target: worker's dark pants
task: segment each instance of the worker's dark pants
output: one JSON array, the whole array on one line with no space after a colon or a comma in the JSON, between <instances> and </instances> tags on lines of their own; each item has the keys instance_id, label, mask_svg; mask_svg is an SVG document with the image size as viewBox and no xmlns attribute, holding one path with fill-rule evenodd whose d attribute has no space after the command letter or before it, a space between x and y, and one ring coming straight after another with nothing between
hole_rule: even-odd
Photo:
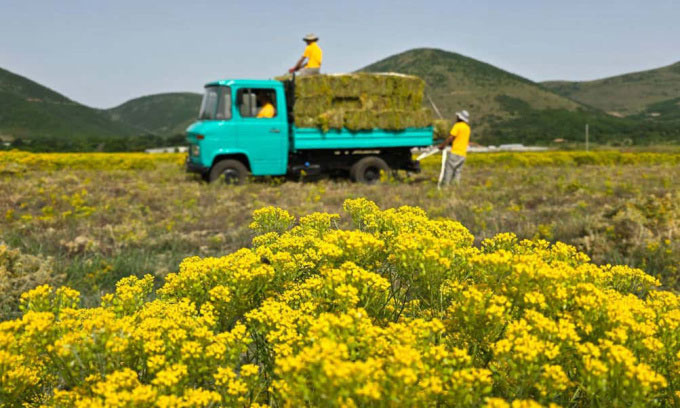
<instances>
[{"instance_id":1,"label":"worker's dark pants","mask_svg":"<svg viewBox=\"0 0 680 408\"><path fill-rule=\"evenodd\" d=\"M442 151L442 166L438 184L438 188L449 185L452 179L459 185L463 166L465 161L465 157L454 154L447 150Z\"/></svg>"}]
</instances>

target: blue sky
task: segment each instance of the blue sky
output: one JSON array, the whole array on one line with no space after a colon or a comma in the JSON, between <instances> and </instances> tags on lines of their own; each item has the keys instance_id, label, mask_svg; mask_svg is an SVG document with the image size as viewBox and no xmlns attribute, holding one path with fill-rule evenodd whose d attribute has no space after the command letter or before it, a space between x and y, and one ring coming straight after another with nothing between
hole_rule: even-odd
<instances>
[{"instance_id":1,"label":"blue sky","mask_svg":"<svg viewBox=\"0 0 680 408\"><path fill-rule=\"evenodd\" d=\"M385 0L300 1L72 0L0 0L0 67L33 79L87 105L108 108L138 96L169 91L201 91L203 83L219 78L232 77L268 78L282 73L292 66L303 50L302 36L309 32L318 33L324 53L324 72L342 72L351 71L388 56L414 47L437 47L473 57L536 81L554 79L586 80L666 65L680 60L680 0L621 1L597 0L466 1L446 0L417 1Z\"/></svg>"}]
</instances>

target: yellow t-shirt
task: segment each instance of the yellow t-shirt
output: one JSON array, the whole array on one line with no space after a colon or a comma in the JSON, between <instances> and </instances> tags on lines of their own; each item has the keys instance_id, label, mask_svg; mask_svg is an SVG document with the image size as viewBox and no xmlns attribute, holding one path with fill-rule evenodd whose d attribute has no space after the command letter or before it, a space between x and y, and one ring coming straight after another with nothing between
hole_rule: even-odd
<instances>
[{"instance_id":1,"label":"yellow t-shirt","mask_svg":"<svg viewBox=\"0 0 680 408\"><path fill-rule=\"evenodd\" d=\"M451 153L464 157L466 157L470 134L470 128L468 124L464 122L457 122L451 130L450 135L455 136L453 140L452 145Z\"/></svg>"},{"instance_id":2,"label":"yellow t-shirt","mask_svg":"<svg viewBox=\"0 0 680 408\"><path fill-rule=\"evenodd\" d=\"M308 68L320 68L322 61L322 49L318 46L317 42L313 42L307 46L302 56L308 59L307 63L305 67Z\"/></svg>"},{"instance_id":3,"label":"yellow t-shirt","mask_svg":"<svg viewBox=\"0 0 680 408\"><path fill-rule=\"evenodd\" d=\"M257 115L257 118L273 118L275 115L275 110L274 106L270 103L266 103L260 110Z\"/></svg>"}]
</instances>

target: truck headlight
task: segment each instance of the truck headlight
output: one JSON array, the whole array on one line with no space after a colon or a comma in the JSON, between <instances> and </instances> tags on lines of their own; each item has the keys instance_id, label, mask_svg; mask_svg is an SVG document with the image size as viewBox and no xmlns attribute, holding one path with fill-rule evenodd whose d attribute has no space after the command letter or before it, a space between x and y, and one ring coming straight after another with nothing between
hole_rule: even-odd
<instances>
[{"instance_id":1,"label":"truck headlight","mask_svg":"<svg viewBox=\"0 0 680 408\"><path fill-rule=\"evenodd\" d=\"M192 156L199 156L200 154L200 149L199 145L192 145L190 150Z\"/></svg>"}]
</instances>

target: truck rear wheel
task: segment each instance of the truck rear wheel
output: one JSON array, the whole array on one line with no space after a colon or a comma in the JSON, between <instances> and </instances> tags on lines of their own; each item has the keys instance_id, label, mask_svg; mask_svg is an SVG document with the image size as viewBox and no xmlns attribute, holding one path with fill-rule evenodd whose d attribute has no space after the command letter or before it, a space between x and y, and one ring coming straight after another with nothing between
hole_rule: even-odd
<instances>
[{"instance_id":1,"label":"truck rear wheel","mask_svg":"<svg viewBox=\"0 0 680 408\"><path fill-rule=\"evenodd\" d=\"M390 169L387 163L381 158L374 156L369 156L361 159L352 166L350 170L350 177L354 181L366 184L374 184L380 181L381 177L381 173L390 174Z\"/></svg>"},{"instance_id":2,"label":"truck rear wheel","mask_svg":"<svg viewBox=\"0 0 680 408\"><path fill-rule=\"evenodd\" d=\"M213 182L222 178L225 184L234 185L241 185L245 183L249 173L245 165L237 160L229 159L220 161L213 166L209 174L209 181Z\"/></svg>"}]
</instances>

